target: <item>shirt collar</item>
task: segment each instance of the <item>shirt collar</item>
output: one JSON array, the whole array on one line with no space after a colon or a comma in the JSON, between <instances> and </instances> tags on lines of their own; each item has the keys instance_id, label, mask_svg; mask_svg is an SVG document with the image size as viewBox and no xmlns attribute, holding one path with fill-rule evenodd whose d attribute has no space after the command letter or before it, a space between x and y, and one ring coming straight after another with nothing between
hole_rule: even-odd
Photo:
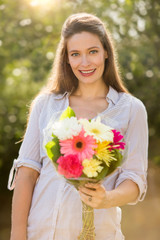
<instances>
[{"instance_id":1,"label":"shirt collar","mask_svg":"<svg viewBox=\"0 0 160 240\"><path fill-rule=\"evenodd\" d=\"M61 100L62 99L66 96L68 97L70 94L71 93L66 91L65 93L61 94L59 94L55 95L55 99L57 100Z\"/></svg>"},{"instance_id":2,"label":"shirt collar","mask_svg":"<svg viewBox=\"0 0 160 240\"><path fill-rule=\"evenodd\" d=\"M109 87L109 91L106 96L106 100L110 100L115 104L116 104L119 98L119 95L117 91L110 86ZM60 100L67 96L68 98L69 96L71 93L72 92L68 92L66 91L65 93L61 94L57 94L55 97L56 100Z\"/></svg>"},{"instance_id":3,"label":"shirt collar","mask_svg":"<svg viewBox=\"0 0 160 240\"><path fill-rule=\"evenodd\" d=\"M119 98L119 93L114 89L110 86L109 87L109 91L106 97L106 100L110 100L115 104L116 104Z\"/></svg>"}]
</instances>

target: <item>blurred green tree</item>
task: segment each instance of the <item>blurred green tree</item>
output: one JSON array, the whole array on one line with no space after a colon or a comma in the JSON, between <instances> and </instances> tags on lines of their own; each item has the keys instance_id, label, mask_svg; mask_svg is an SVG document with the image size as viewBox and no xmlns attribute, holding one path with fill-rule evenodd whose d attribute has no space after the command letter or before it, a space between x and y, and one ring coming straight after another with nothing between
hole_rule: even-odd
<instances>
[{"instance_id":1,"label":"blurred green tree","mask_svg":"<svg viewBox=\"0 0 160 240\"><path fill-rule=\"evenodd\" d=\"M28 106L33 98L45 83L49 75L54 57L56 47L60 37L61 26L65 20L70 14L80 12L87 12L95 14L103 20L112 34L117 50L120 66L121 74L127 86L132 93L143 101L147 108L149 119L150 137L152 141L159 139L160 125L160 107L159 103L160 93L159 87L160 79L160 71L159 67L160 51L159 45L160 35L160 20L159 16L160 10L160 4L159 0L137 0L133 1L129 0L97 0L93 2L92 0L61 0L47 1L46 5L35 5L36 1L26 0L16 0L12 1L6 0L0 2L0 127L0 191L5 190L9 171L12 164L12 160L17 156L20 144L14 144L22 138L25 129L28 110Z\"/></svg>"}]
</instances>

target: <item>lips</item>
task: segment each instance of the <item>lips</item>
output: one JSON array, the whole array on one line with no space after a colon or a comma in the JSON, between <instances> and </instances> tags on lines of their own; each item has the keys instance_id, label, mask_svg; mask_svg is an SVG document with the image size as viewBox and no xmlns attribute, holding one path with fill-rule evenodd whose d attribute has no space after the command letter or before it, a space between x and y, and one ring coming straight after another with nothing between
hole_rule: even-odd
<instances>
[{"instance_id":1,"label":"lips","mask_svg":"<svg viewBox=\"0 0 160 240\"><path fill-rule=\"evenodd\" d=\"M96 69L92 69L90 70L80 70L78 71L82 74L80 75L87 76L91 76L93 73L94 75L94 73Z\"/></svg>"}]
</instances>

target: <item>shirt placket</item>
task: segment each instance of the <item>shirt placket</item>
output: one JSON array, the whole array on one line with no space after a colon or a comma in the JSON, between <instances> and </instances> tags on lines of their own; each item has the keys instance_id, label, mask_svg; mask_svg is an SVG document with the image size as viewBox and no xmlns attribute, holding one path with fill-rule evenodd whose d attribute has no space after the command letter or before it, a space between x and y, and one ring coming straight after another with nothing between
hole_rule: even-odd
<instances>
[{"instance_id":1,"label":"shirt placket","mask_svg":"<svg viewBox=\"0 0 160 240\"><path fill-rule=\"evenodd\" d=\"M52 220L51 231L49 236L49 240L54 240L54 238L56 226L58 215L60 205L62 197L64 190L65 185L65 181L62 181L60 184L59 189L57 193L57 195L55 205L53 211L53 216Z\"/></svg>"}]
</instances>

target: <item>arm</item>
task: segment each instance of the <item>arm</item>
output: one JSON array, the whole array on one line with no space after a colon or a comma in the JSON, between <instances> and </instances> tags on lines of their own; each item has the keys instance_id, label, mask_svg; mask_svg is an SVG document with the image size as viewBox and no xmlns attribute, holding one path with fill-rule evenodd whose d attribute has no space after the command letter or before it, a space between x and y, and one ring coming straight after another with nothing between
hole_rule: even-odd
<instances>
[{"instance_id":1,"label":"arm","mask_svg":"<svg viewBox=\"0 0 160 240\"><path fill-rule=\"evenodd\" d=\"M39 123L40 115L43 104L43 97L39 97L33 101L33 105L23 142L20 149L18 159L14 160L13 166L10 172L8 187L11 190L15 188L13 197L12 214L12 221L11 240L27 240L27 226L28 216L30 209L31 202L35 184L41 170L40 142L40 134Z\"/></svg>"},{"instance_id":2,"label":"arm","mask_svg":"<svg viewBox=\"0 0 160 240\"><path fill-rule=\"evenodd\" d=\"M11 236L10 240L18 240L16 239L22 240L26 240L27 238L27 221L31 203L32 196L35 184L39 175L39 174L36 170L26 167L20 167L17 174L16 179L16 184L13 197L12 208L12 221Z\"/></svg>"},{"instance_id":3,"label":"arm","mask_svg":"<svg viewBox=\"0 0 160 240\"><path fill-rule=\"evenodd\" d=\"M126 204L130 202L132 202L136 200L139 194L139 189L136 183L135 183L131 180L127 179L121 183L117 188L110 191L106 191L102 184L95 184L89 183L85 184L85 187L80 187L79 189L79 193L82 201L83 201L88 205L94 208L99 209L104 208L108 208L125 205ZM89 196L91 196L93 201L89 201Z\"/></svg>"},{"instance_id":4,"label":"arm","mask_svg":"<svg viewBox=\"0 0 160 240\"><path fill-rule=\"evenodd\" d=\"M120 173L115 183L115 189L110 191L106 191L104 187L100 184L92 186L90 185L84 185L87 187L94 188L95 191L91 191L91 189L84 188L80 188L80 193L81 199L89 205L95 208L105 208L117 206L121 206L125 204L134 204L138 202L143 200L145 195L147 186L146 182L147 164L148 135L147 116L146 111L142 103L138 100L133 99L133 104L131 108L129 124L127 130L125 137L125 141L129 144L127 159L126 160L121 168ZM89 196L87 195L93 196L92 201L88 202Z\"/></svg>"},{"instance_id":5,"label":"arm","mask_svg":"<svg viewBox=\"0 0 160 240\"><path fill-rule=\"evenodd\" d=\"M108 207L122 206L131 202L137 201L136 200L139 194L139 189L136 183L129 179L126 179L125 181L120 184L117 188L109 192L108 191L108 195L109 201L108 201L106 206Z\"/></svg>"}]
</instances>

